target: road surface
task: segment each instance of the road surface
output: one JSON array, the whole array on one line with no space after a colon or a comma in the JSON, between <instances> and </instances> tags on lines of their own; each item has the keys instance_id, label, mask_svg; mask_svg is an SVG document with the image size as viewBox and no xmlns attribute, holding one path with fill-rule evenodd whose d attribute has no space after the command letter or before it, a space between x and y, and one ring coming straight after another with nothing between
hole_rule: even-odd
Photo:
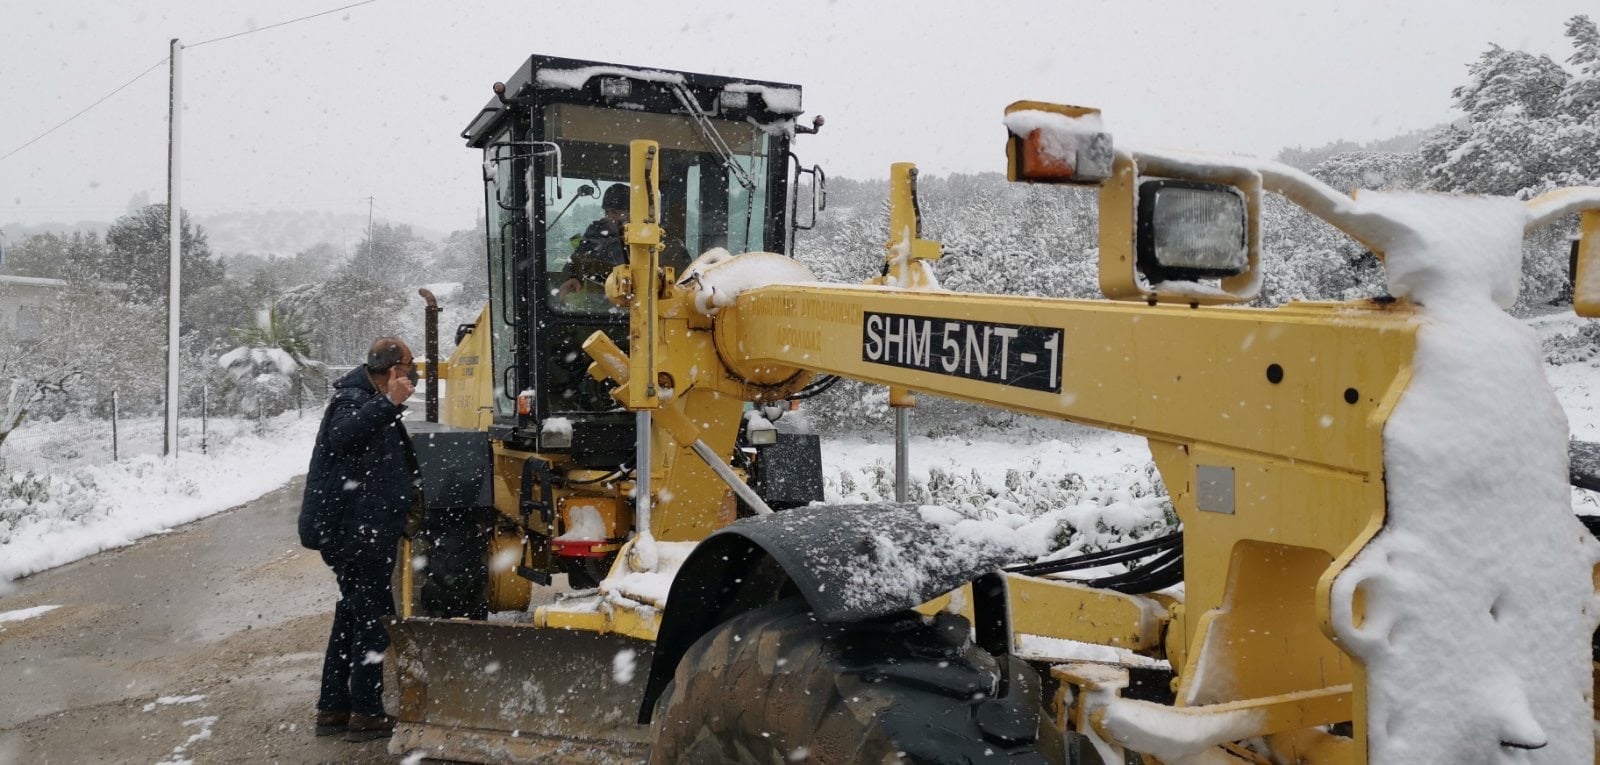
<instances>
[{"instance_id":1,"label":"road surface","mask_svg":"<svg viewBox=\"0 0 1600 765\"><path fill-rule=\"evenodd\" d=\"M299 548L294 527L302 485L297 481L250 504L116 550L14 582L10 592L0 596L0 613L36 606L61 606L34 618L0 625L0 763L169 763L176 762L393 763L386 741L352 744L335 737L315 738L311 732L320 663L336 592L332 577L315 553Z\"/></svg>"}]
</instances>

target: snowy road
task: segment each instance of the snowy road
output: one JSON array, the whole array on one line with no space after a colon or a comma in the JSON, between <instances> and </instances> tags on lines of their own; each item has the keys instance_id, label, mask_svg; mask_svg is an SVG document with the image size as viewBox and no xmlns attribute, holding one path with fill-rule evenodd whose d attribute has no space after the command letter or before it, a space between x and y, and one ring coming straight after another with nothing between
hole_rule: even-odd
<instances>
[{"instance_id":1,"label":"snowy road","mask_svg":"<svg viewBox=\"0 0 1600 765\"><path fill-rule=\"evenodd\" d=\"M0 622L0 763L156 762L393 762L383 743L349 744L335 738L314 739L307 727L317 690L317 674L335 592L330 576L315 554L300 549L293 535L301 484L298 480L245 506L103 554L11 583L13 590L0 598L0 614L32 609L25 618Z\"/></svg>"}]
</instances>

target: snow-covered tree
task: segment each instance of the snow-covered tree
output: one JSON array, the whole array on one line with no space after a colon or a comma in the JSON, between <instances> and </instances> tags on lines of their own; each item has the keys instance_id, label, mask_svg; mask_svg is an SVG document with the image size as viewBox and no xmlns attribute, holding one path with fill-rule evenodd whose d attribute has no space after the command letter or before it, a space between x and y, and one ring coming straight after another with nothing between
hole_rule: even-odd
<instances>
[{"instance_id":1,"label":"snow-covered tree","mask_svg":"<svg viewBox=\"0 0 1600 765\"><path fill-rule=\"evenodd\" d=\"M231 384L223 393L245 413L277 414L293 404L295 391L305 383L305 373L309 370L320 370L321 365L310 358L309 331L293 313L269 308L260 312L255 325L237 330L236 335L239 345L216 359L218 366L226 371Z\"/></svg>"},{"instance_id":2,"label":"snow-covered tree","mask_svg":"<svg viewBox=\"0 0 1600 765\"><path fill-rule=\"evenodd\" d=\"M409 225L380 223L373 228L370 238L364 238L356 247L350 259L342 269L347 274L392 288L402 288L414 285L427 276L426 263L433 258L433 246L413 232Z\"/></svg>"},{"instance_id":3,"label":"snow-covered tree","mask_svg":"<svg viewBox=\"0 0 1600 765\"><path fill-rule=\"evenodd\" d=\"M1469 66L1469 82L1453 91L1456 102L1466 119L1434 136L1422 149L1428 187L1438 190L1513 196L1528 198L1556 187L1600 184L1600 31L1586 15L1569 19L1565 29L1574 51L1566 60L1577 71L1571 72L1546 56L1492 46ZM1548 229L1530 238L1525 247L1521 298L1523 305L1567 298L1567 238L1572 230L1570 222L1565 228Z\"/></svg>"},{"instance_id":4,"label":"snow-covered tree","mask_svg":"<svg viewBox=\"0 0 1600 765\"><path fill-rule=\"evenodd\" d=\"M47 232L29 236L7 249L3 273L22 276L74 280L92 279L106 258L106 247L94 232L74 232L70 234Z\"/></svg>"},{"instance_id":5,"label":"snow-covered tree","mask_svg":"<svg viewBox=\"0 0 1600 765\"><path fill-rule=\"evenodd\" d=\"M168 289L170 248L168 207L163 204L153 204L118 219L106 233L107 257L95 275L101 281L127 284L130 298L142 301L164 298ZM223 279L223 267L212 258L204 229L190 224L188 213L183 211L180 222L182 290L188 296Z\"/></svg>"},{"instance_id":6,"label":"snow-covered tree","mask_svg":"<svg viewBox=\"0 0 1600 765\"><path fill-rule=\"evenodd\" d=\"M1568 82L1560 98L1561 109L1572 115L1588 115L1590 122L1600 117L1600 29L1586 14L1571 17L1567 23L1565 35L1572 41L1574 51L1567 60L1577 71Z\"/></svg>"},{"instance_id":7,"label":"snow-covered tree","mask_svg":"<svg viewBox=\"0 0 1600 765\"><path fill-rule=\"evenodd\" d=\"M81 375L83 370L38 356L31 344L25 345L10 337L0 336L0 429L0 475L4 475L5 461L5 443L11 433L21 425L31 413L49 397L65 395L68 385Z\"/></svg>"},{"instance_id":8,"label":"snow-covered tree","mask_svg":"<svg viewBox=\"0 0 1600 765\"><path fill-rule=\"evenodd\" d=\"M309 341L315 357L334 364L354 364L363 359L372 339L392 332L396 315L406 304L407 295L402 289L344 272L325 281L300 286L287 291L274 305L278 310L293 313L303 321L309 332Z\"/></svg>"}]
</instances>

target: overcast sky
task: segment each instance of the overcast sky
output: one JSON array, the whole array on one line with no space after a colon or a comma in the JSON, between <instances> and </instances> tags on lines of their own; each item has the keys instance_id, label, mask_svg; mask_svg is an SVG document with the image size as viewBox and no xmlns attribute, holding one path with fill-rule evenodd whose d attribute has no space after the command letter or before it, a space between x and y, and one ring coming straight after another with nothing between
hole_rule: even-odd
<instances>
[{"instance_id":1,"label":"overcast sky","mask_svg":"<svg viewBox=\"0 0 1600 765\"><path fill-rule=\"evenodd\" d=\"M1285 146L1383 138L1452 120L1449 90L1465 81L1467 65L1491 43L1567 58L1564 20L1597 9L1592 0L1255 2L885 2L788 2L381 0L338 13L185 51L183 201L192 213L284 209L366 213L365 196L375 196L378 217L444 231L469 227L481 210L478 158L457 136L491 93L531 52L802 84L806 111L829 120L820 136L804 137L795 151L835 176L882 177L893 161L913 161L935 174L1003 170L1002 108L1013 100L1034 99L1099 106L1117 142L1270 155ZM169 38L198 42L345 5L354 0L193 1L8 0L0 7L0 154L6 154L166 56ZM167 72L164 65L93 110L0 164L0 224L115 218L138 191L165 199Z\"/></svg>"}]
</instances>

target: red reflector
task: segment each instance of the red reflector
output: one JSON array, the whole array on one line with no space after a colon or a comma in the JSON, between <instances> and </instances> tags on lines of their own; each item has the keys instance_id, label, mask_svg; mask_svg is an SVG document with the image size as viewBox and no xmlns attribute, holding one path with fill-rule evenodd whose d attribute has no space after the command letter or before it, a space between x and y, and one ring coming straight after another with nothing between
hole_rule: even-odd
<instances>
[{"instance_id":1,"label":"red reflector","mask_svg":"<svg viewBox=\"0 0 1600 765\"><path fill-rule=\"evenodd\" d=\"M1059 156L1045 148L1042 129L1034 128L1023 142L1022 173L1027 179L1066 181L1072 180L1076 170L1070 158Z\"/></svg>"},{"instance_id":2,"label":"red reflector","mask_svg":"<svg viewBox=\"0 0 1600 765\"><path fill-rule=\"evenodd\" d=\"M569 557L599 558L604 557L617 546L598 540L551 540L551 552L558 556Z\"/></svg>"}]
</instances>

